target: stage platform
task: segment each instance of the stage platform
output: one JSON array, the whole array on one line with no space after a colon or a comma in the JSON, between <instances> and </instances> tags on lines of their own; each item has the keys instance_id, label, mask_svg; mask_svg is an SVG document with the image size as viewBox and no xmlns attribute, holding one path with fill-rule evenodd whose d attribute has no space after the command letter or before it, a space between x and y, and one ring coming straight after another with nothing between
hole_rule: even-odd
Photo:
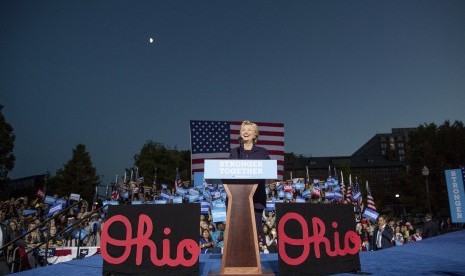
<instances>
[{"instance_id":1,"label":"stage platform","mask_svg":"<svg viewBox=\"0 0 465 276\"><path fill-rule=\"evenodd\" d=\"M365 275L452 275L465 275L465 229L414 243L374 252L360 252L361 270L358 274ZM54 276L64 275L68 276L77 275L102 275L102 258L100 254L80 260L75 260L68 262L35 269L14 274L16 275L47 276L53 275ZM208 275L209 271L221 269L221 255L201 255L200 260L200 271L199 275ZM277 276L279 271L278 260L277 254L269 254L267 255L261 255L261 260L264 270L272 270ZM352 274L337 274L340 275L354 275Z\"/></svg>"}]
</instances>

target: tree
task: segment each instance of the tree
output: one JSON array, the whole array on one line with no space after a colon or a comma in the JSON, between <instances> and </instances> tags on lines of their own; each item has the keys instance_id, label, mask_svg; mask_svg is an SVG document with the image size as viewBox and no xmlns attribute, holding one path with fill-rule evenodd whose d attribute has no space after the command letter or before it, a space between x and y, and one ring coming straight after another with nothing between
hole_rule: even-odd
<instances>
[{"instance_id":1,"label":"tree","mask_svg":"<svg viewBox=\"0 0 465 276\"><path fill-rule=\"evenodd\" d=\"M170 185L174 184L176 168L179 168L182 180L190 179L190 167L188 158L186 162L186 152L167 149L163 144L149 140L144 144L139 153L134 156L135 164L139 169L139 174L144 177L145 182L151 183L156 172L157 176L157 183L166 183Z\"/></svg>"},{"instance_id":2,"label":"tree","mask_svg":"<svg viewBox=\"0 0 465 276\"><path fill-rule=\"evenodd\" d=\"M56 193L60 195L64 194L68 194L72 192L80 194L82 199L92 200L95 193L95 188L99 183L100 179L96 174L96 169L93 167L90 155L86 150L86 146L79 143L73 151L72 159L65 164L63 168L58 170L55 178L52 182L53 184L49 189L52 193Z\"/></svg>"},{"instance_id":3,"label":"tree","mask_svg":"<svg viewBox=\"0 0 465 276\"><path fill-rule=\"evenodd\" d=\"M5 121L5 118L2 112L3 109L3 105L0 105L0 182L4 182L7 178L8 173L14 168L15 157L13 153L14 148L15 136L13 132L13 128L10 124Z\"/></svg>"},{"instance_id":4,"label":"tree","mask_svg":"<svg viewBox=\"0 0 465 276\"><path fill-rule=\"evenodd\" d=\"M456 168L463 166L465 161L465 131L464 124L460 121L455 121L452 125L449 121L445 121L442 125L438 126L433 123L420 125L417 129L409 134L408 150L406 152L407 174L404 180L404 193L411 196L409 201L411 208L425 212L427 209L425 178L422 174L421 170L425 165L429 170L428 181L429 185L430 197L433 213L442 212L449 210L447 189L444 174L444 170Z\"/></svg>"}]
</instances>

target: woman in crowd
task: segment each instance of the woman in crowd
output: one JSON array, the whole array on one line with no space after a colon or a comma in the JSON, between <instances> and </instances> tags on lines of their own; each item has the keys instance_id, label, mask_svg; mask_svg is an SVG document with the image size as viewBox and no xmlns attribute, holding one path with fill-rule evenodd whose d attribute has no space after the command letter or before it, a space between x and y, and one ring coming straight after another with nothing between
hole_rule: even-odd
<instances>
[{"instance_id":1,"label":"woman in crowd","mask_svg":"<svg viewBox=\"0 0 465 276\"><path fill-rule=\"evenodd\" d=\"M201 235L199 245L201 250L201 254L213 253L212 252L211 250L214 248L214 244L211 238L210 233L208 229L204 229L202 232L202 237Z\"/></svg>"},{"instance_id":2,"label":"woman in crowd","mask_svg":"<svg viewBox=\"0 0 465 276\"><path fill-rule=\"evenodd\" d=\"M393 239L394 243L395 246L399 246L404 244L404 237L401 231L401 230L400 226L396 226L394 231L394 235Z\"/></svg>"},{"instance_id":3,"label":"woman in crowd","mask_svg":"<svg viewBox=\"0 0 465 276\"><path fill-rule=\"evenodd\" d=\"M270 253L278 253L278 244L277 235L277 231L275 228L271 228L271 229L266 237L266 245L269 252Z\"/></svg>"},{"instance_id":4,"label":"woman in crowd","mask_svg":"<svg viewBox=\"0 0 465 276\"><path fill-rule=\"evenodd\" d=\"M275 217L274 212L270 211L269 211L266 217L265 213L266 215L266 212L263 212L263 220L268 227L270 228L275 227Z\"/></svg>"}]
</instances>

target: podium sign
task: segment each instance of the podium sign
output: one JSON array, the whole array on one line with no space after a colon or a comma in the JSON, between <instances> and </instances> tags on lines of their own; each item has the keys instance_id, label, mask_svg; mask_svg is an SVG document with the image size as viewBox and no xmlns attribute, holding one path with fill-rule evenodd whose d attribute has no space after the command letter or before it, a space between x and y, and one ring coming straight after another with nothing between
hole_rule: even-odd
<instances>
[{"instance_id":1,"label":"podium sign","mask_svg":"<svg viewBox=\"0 0 465 276\"><path fill-rule=\"evenodd\" d=\"M237 160L231 159L223 160L215 159L207 160L204 161L204 178L207 179L277 179L277 160Z\"/></svg>"},{"instance_id":2,"label":"podium sign","mask_svg":"<svg viewBox=\"0 0 465 276\"><path fill-rule=\"evenodd\" d=\"M258 245L257 228L255 218L253 202L253 195L261 179L277 179L277 164L276 160L230 160L205 160L204 175L205 179L223 179L224 188L228 196L229 202L226 215L227 215L221 271L210 272L210 275L258 275L262 274L262 270Z\"/></svg>"}]
</instances>

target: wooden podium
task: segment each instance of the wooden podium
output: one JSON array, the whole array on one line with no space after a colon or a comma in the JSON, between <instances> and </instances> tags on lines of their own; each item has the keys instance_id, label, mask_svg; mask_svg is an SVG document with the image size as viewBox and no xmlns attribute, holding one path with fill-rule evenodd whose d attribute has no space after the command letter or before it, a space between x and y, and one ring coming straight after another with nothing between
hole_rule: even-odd
<instances>
[{"instance_id":1,"label":"wooden podium","mask_svg":"<svg viewBox=\"0 0 465 276\"><path fill-rule=\"evenodd\" d=\"M233 274L248 275L258 275L262 274L261 263L259 253L256 224L252 198L258 184L223 184L228 196L227 221L225 231L225 236L222 261L221 275L229 275Z\"/></svg>"},{"instance_id":2,"label":"wooden podium","mask_svg":"<svg viewBox=\"0 0 465 276\"><path fill-rule=\"evenodd\" d=\"M253 196L258 184L258 179L277 179L277 165L276 160L205 160L205 179L223 179L222 181L228 197L227 218L225 232L221 271L212 271L208 275L263 275L259 252L258 243L257 228L255 218L253 202ZM246 175L239 173L242 172L248 173L252 172L252 175ZM266 271L265 275L275 275Z\"/></svg>"}]
</instances>

